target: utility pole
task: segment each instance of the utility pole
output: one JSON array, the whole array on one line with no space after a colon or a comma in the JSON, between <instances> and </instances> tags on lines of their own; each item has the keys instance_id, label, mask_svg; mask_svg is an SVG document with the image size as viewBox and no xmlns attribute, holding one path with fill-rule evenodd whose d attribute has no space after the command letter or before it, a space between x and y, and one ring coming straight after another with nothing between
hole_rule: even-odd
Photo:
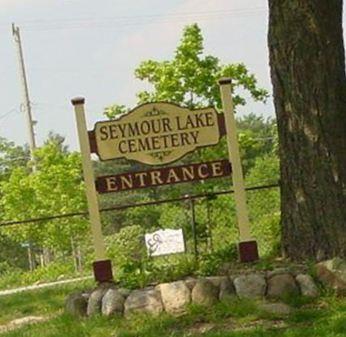
<instances>
[{"instance_id":1,"label":"utility pole","mask_svg":"<svg viewBox=\"0 0 346 337\"><path fill-rule=\"evenodd\" d=\"M29 96L28 85L26 76L24 60L19 28L13 22L12 27L12 32L14 39L16 47L18 58L18 64L22 87L22 106L24 109L27 125L29 137L29 143L31 156L31 160L32 160L34 164L34 151L36 148L36 144L34 130L34 123L32 117L31 106ZM35 163L33 166L33 171L35 171Z\"/></svg>"},{"instance_id":2,"label":"utility pole","mask_svg":"<svg viewBox=\"0 0 346 337\"><path fill-rule=\"evenodd\" d=\"M23 109L25 114L27 127L28 131L29 139L30 154L32 163L32 171L35 172L36 168L34 157L34 152L36 148L36 144L34 130L34 123L32 117L31 106L29 96L28 86L25 69L24 59L22 47L21 43L20 32L19 27L16 27L14 23L12 23L12 32L14 39L15 44L18 58L18 64L21 82L22 88L22 102L21 107L25 108ZM29 240L28 245L28 255L29 265L30 271L33 271L35 267L34 262L34 258L32 248L32 244Z\"/></svg>"}]
</instances>

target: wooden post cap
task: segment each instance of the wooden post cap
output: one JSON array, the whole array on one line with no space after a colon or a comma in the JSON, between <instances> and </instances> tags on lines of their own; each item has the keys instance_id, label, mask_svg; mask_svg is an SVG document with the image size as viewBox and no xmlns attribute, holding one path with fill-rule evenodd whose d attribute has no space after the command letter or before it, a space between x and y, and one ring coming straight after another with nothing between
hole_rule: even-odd
<instances>
[{"instance_id":1,"label":"wooden post cap","mask_svg":"<svg viewBox=\"0 0 346 337\"><path fill-rule=\"evenodd\" d=\"M111 282L113 281L113 277L111 260L100 260L102 261L97 261L93 262L93 269L94 273L95 281L99 283L107 282Z\"/></svg>"},{"instance_id":2,"label":"wooden post cap","mask_svg":"<svg viewBox=\"0 0 346 337\"><path fill-rule=\"evenodd\" d=\"M80 105L85 103L85 98L83 97L76 97L72 99L71 100L72 105Z\"/></svg>"},{"instance_id":3,"label":"wooden post cap","mask_svg":"<svg viewBox=\"0 0 346 337\"><path fill-rule=\"evenodd\" d=\"M258 251L257 242L254 240L250 240L252 241L247 241L239 242L238 246L240 261L243 262L254 262L258 260L259 260L259 255Z\"/></svg>"},{"instance_id":4,"label":"wooden post cap","mask_svg":"<svg viewBox=\"0 0 346 337\"><path fill-rule=\"evenodd\" d=\"M219 79L218 84L219 82L219 85L231 84L232 83L232 79L228 77L223 78Z\"/></svg>"}]
</instances>

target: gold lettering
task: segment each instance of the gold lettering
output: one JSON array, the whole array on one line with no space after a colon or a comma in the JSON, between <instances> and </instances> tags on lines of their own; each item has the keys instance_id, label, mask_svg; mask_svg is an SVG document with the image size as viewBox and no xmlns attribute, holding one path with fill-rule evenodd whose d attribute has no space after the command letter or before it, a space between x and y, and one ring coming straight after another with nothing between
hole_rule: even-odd
<instances>
[{"instance_id":1,"label":"gold lettering","mask_svg":"<svg viewBox=\"0 0 346 337\"><path fill-rule=\"evenodd\" d=\"M212 164L212 176L215 177L221 176L223 175L223 171L222 164L221 162L215 162L213 163Z\"/></svg>"},{"instance_id":2,"label":"gold lettering","mask_svg":"<svg viewBox=\"0 0 346 337\"><path fill-rule=\"evenodd\" d=\"M106 183L107 191L110 192L117 191L118 189L116 182L116 178L114 177L107 177L106 179Z\"/></svg>"},{"instance_id":3,"label":"gold lettering","mask_svg":"<svg viewBox=\"0 0 346 337\"><path fill-rule=\"evenodd\" d=\"M128 177L124 176L120 176L121 184L121 189L132 189L133 187L133 185L132 176L128 175Z\"/></svg>"},{"instance_id":4,"label":"gold lettering","mask_svg":"<svg viewBox=\"0 0 346 337\"><path fill-rule=\"evenodd\" d=\"M209 175L208 169L208 165L206 164L200 164L202 165L198 166L198 176L203 179L208 177ZM207 172L203 173L203 169L207 170L205 171Z\"/></svg>"},{"instance_id":5,"label":"gold lettering","mask_svg":"<svg viewBox=\"0 0 346 337\"><path fill-rule=\"evenodd\" d=\"M138 186L143 187L145 186L145 184L144 177L148 174L145 172L138 172L140 173L136 173L135 176L138 177L139 177L140 185Z\"/></svg>"},{"instance_id":6,"label":"gold lettering","mask_svg":"<svg viewBox=\"0 0 346 337\"><path fill-rule=\"evenodd\" d=\"M153 172L149 172L151 173L151 177L152 185L159 185L163 184L163 182L161 178L161 172L159 171L151 171Z\"/></svg>"},{"instance_id":7,"label":"gold lettering","mask_svg":"<svg viewBox=\"0 0 346 337\"><path fill-rule=\"evenodd\" d=\"M193 166L188 166L190 167L182 167L182 171L183 179L184 181L189 180L194 180L195 177L194 174Z\"/></svg>"},{"instance_id":8,"label":"gold lettering","mask_svg":"<svg viewBox=\"0 0 346 337\"><path fill-rule=\"evenodd\" d=\"M167 176L167 181L165 182L170 183L172 182L172 179L174 179L174 183L180 182L180 180L175 171L172 167L169 171L168 178Z\"/></svg>"}]
</instances>

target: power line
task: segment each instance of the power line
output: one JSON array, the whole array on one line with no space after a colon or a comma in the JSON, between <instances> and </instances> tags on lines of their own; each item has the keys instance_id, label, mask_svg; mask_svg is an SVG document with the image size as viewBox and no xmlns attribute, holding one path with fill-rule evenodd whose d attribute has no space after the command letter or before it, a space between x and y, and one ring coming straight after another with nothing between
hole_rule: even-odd
<instances>
[{"instance_id":1,"label":"power line","mask_svg":"<svg viewBox=\"0 0 346 337\"><path fill-rule=\"evenodd\" d=\"M3 120L10 116L12 113L17 112L17 113L19 112L17 108L14 108L8 111L2 115L0 115L0 120Z\"/></svg>"},{"instance_id":2,"label":"power line","mask_svg":"<svg viewBox=\"0 0 346 337\"><path fill-rule=\"evenodd\" d=\"M127 21L143 19L170 18L168 17L174 18L178 17L195 16L201 15L204 16L209 16L221 14L243 14L256 12L265 10L267 8L263 6L256 7L250 8L228 9L222 9L210 11L186 12L180 12L168 14L158 14L127 16L123 16L101 17L96 19L92 17L80 18L74 18L55 20L40 19L26 20L21 22L33 25L38 24L51 24L58 23L62 24L71 23L84 23L99 22L112 21L110 22L119 21Z\"/></svg>"},{"instance_id":3,"label":"power line","mask_svg":"<svg viewBox=\"0 0 346 337\"><path fill-rule=\"evenodd\" d=\"M109 28L115 26L117 29L129 26L145 25L178 22L186 19L201 20L219 19L226 17L243 17L255 15L265 10L265 7L257 7L249 9L224 10L197 12L192 12L178 13L163 15L151 15L119 17L110 17L93 19L91 18L69 19L55 20L40 20L22 21L21 24L27 31L47 31L54 30L75 29L91 27L96 28Z\"/></svg>"},{"instance_id":4,"label":"power line","mask_svg":"<svg viewBox=\"0 0 346 337\"><path fill-rule=\"evenodd\" d=\"M60 19L56 20L40 19L26 20L22 22L31 23L50 23L55 22L64 23L73 21L78 22L83 22L87 21L87 22L103 20L103 21L110 20L114 21L115 20L127 20L150 19L155 18L184 16L199 15L210 15L228 13L238 14L252 12L261 10L261 11L267 8L264 6L259 6L250 8L226 9L221 9L209 11L185 12L179 12L167 14L152 14L144 15L122 16L117 16L103 17L96 19L92 17L78 18Z\"/></svg>"}]
</instances>

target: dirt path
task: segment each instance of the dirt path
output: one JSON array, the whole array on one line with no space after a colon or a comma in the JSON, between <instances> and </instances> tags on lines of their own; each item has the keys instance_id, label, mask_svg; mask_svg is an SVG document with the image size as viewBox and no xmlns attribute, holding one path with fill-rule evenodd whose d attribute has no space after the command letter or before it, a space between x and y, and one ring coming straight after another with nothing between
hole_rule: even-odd
<instances>
[{"instance_id":1,"label":"dirt path","mask_svg":"<svg viewBox=\"0 0 346 337\"><path fill-rule=\"evenodd\" d=\"M0 296L4 296L21 292L25 291L36 290L41 288L52 287L58 285L66 284L71 283L92 279L92 276L84 276L86 277L81 277L77 278L64 280L47 283L22 287L0 291Z\"/></svg>"},{"instance_id":2,"label":"dirt path","mask_svg":"<svg viewBox=\"0 0 346 337\"><path fill-rule=\"evenodd\" d=\"M44 322L50 319L50 317L38 316L26 316L28 317L24 317L17 319L13 320L8 323L4 325L0 325L0 334L18 329L25 325L40 323Z\"/></svg>"}]
</instances>

